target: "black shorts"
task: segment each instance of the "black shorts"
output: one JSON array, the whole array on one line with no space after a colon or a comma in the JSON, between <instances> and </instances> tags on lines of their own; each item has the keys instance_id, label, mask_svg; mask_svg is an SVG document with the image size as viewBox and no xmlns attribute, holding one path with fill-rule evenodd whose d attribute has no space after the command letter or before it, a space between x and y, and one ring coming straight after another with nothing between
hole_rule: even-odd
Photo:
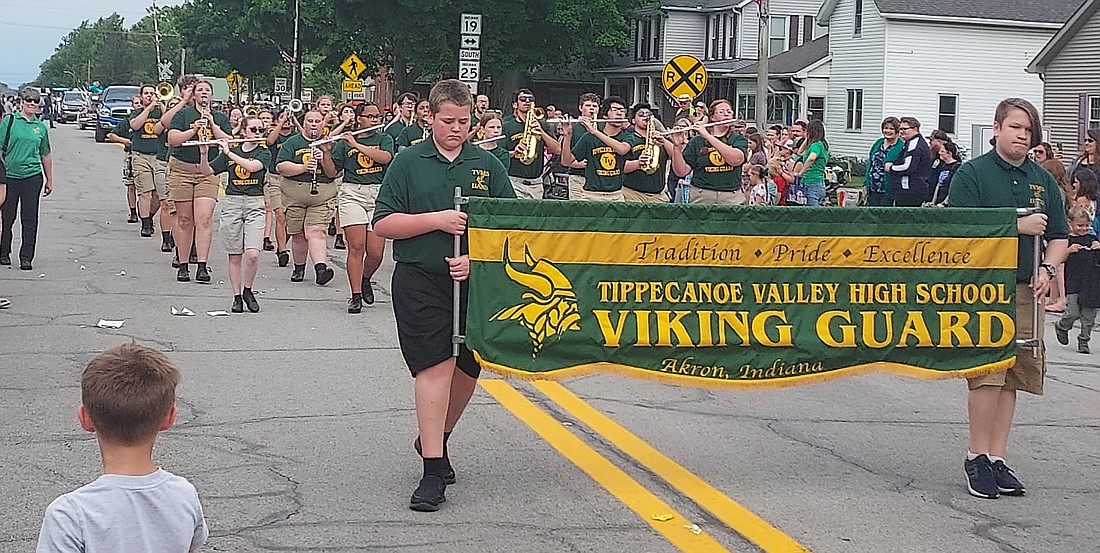
<instances>
[{"instance_id":1,"label":"black shorts","mask_svg":"<svg viewBox=\"0 0 1100 553\"><path fill-rule=\"evenodd\" d=\"M430 273L415 265L404 263L397 263L393 274L391 287L393 296L392 302L396 320L401 353L411 373L415 377L420 371L436 365L452 357L453 309L453 281L449 275ZM466 345L460 345L457 367L467 375L476 379L482 370ZM463 281L460 294L460 333L465 333L468 285Z\"/></svg>"}]
</instances>

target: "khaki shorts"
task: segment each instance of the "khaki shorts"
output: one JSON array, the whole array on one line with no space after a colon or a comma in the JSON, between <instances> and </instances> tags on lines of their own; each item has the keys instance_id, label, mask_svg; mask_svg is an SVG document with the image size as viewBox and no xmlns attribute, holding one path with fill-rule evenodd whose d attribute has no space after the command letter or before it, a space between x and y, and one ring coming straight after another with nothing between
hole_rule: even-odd
<instances>
[{"instance_id":1,"label":"khaki shorts","mask_svg":"<svg viewBox=\"0 0 1100 553\"><path fill-rule=\"evenodd\" d=\"M1038 358L1032 355L1032 347L1018 347L1015 365L1006 371L966 380L971 390L984 386L994 386L1009 390L1022 391L1042 396L1045 373L1045 344L1040 343ZM1034 310L1034 295L1030 287L1025 283L1017 283L1016 316L1017 339L1029 339L1032 335L1032 321ZM1040 319L1040 328L1043 328L1044 309L1039 309Z\"/></svg>"},{"instance_id":2,"label":"khaki shorts","mask_svg":"<svg viewBox=\"0 0 1100 553\"><path fill-rule=\"evenodd\" d=\"M279 175L267 172L264 187L264 197L268 207L272 209L282 210L283 206L282 199L282 193L281 189L283 177Z\"/></svg>"},{"instance_id":3,"label":"khaki shorts","mask_svg":"<svg viewBox=\"0 0 1100 553\"><path fill-rule=\"evenodd\" d=\"M288 235L295 235L303 232L305 226L327 226L332 219L336 208L336 198L339 186L336 182L330 183L318 183L318 195L308 194L311 187L310 182L301 182L284 178L281 186L283 207L285 214L286 226Z\"/></svg>"},{"instance_id":4,"label":"khaki shorts","mask_svg":"<svg viewBox=\"0 0 1100 553\"><path fill-rule=\"evenodd\" d=\"M134 182L137 194L143 194L151 192L159 192L156 185L156 174L160 163L156 158L155 154L146 154L134 152L132 164Z\"/></svg>"},{"instance_id":5,"label":"khaki shorts","mask_svg":"<svg viewBox=\"0 0 1100 553\"><path fill-rule=\"evenodd\" d=\"M167 179L166 173L167 171L167 161L157 159L154 174L154 188L160 198L167 198L168 194Z\"/></svg>"},{"instance_id":6,"label":"khaki shorts","mask_svg":"<svg viewBox=\"0 0 1100 553\"><path fill-rule=\"evenodd\" d=\"M689 204L696 204L721 205L743 205L747 204L747 199L745 195L741 190L725 192L698 188L694 186L688 185L689 191Z\"/></svg>"},{"instance_id":7,"label":"khaki shorts","mask_svg":"<svg viewBox=\"0 0 1100 553\"><path fill-rule=\"evenodd\" d=\"M578 200L587 201L620 202L624 201L624 194L622 190L611 192L599 192L586 190L582 188L579 197L575 198Z\"/></svg>"},{"instance_id":8,"label":"khaki shorts","mask_svg":"<svg viewBox=\"0 0 1100 553\"><path fill-rule=\"evenodd\" d=\"M262 250L266 216L263 196L226 195L220 202L220 232L226 252L230 255L236 255L243 254L246 249Z\"/></svg>"},{"instance_id":9,"label":"khaki shorts","mask_svg":"<svg viewBox=\"0 0 1100 553\"><path fill-rule=\"evenodd\" d=\"M168 165L168 161L159 161L162 168L161 178L163 179L163 193L160 193L160 199L167 203L169 213L174 214L177 212L175 202L170 199L170 188L168 185L169 180L168 177L169 170ZM158 187L158 193L162 191Z\"/></svg>"},{"instance_id":10,"label":"khaki shorts","mask_svg":"<svg viewBox=\"0 0 1100 553\"><path fill-rule=\"evenodd\" d=\"M508 177L516 194L517 199L544 199L544 187L541 179L533 179L517 177L509 175Z\"/></svg>"},{"instance_id":11,"label":"khaki shorts","mask_svg":"<svg viewBox=\"0 0 1100 553\"><path fill-rule=\"evenodd\" d=\"M373 218L378 194L381 184L354 184L345 182L341 184L338 196L338 214L341 228L356 225L367 225L368 229L372 228L370 225Z\"/></svg>"},{"instance_id":12,"label":"khaki shorts","mask_svg":"<svg viewBox=\"0 0 1100 553\"><path fill-rule=\"evenodd\" d=\"M622 190L624 201L630 202L653 203L669 203L670 201L669 197L665 192L660 192L651 194L637 191L624 186Z\"/></svg>"},{"instance_id":13,"label":"khaki shorts","mask_svg":"<svg viewBox=\"0 0 1100 553\"><path fill-rule=\"evenodd\" d=\"M580 200L582 195L583 188L586 183L586 178L587 177L569 174L568 177L568 188L569 194L568 199L573 200Z\"/></svg>"},{"instance_id":14,"label":"khaki shorts","mask_svg":"<svg viewBox=\"0 0 1100 553\"><path fill-rule=\"evenodd\" d=\"M217 199L219 191L219 180L217 176L203 176L197 164L183 162L173 157L168 162L168 176L169 198L175 202L192 201L196 198L206 198Z\"/></svg>"}]
</instances>

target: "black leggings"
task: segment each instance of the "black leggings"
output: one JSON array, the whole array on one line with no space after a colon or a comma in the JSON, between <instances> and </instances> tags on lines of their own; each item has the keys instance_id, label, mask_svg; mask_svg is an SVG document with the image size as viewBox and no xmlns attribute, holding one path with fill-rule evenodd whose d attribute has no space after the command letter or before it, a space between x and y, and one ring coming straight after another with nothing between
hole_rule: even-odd
<instances>
[{"instance_id":1,"label":"black leggings","mask_svg":"<svg viewBox=\"0 0 1100 553\"><path fill-rule=\"evenodd\" d=\"M0 219L2 219L2 232L0 232L0 255L9 257L12 251L13 227L18 209L21 220L21 246L19 254L20 261L30 262L34 259L38 226L39 206L44 180L41 173L25 179L7 178L6 198L0 209ZM18 204L22 204L21 210Z\"/></svg>"}]
</instances>

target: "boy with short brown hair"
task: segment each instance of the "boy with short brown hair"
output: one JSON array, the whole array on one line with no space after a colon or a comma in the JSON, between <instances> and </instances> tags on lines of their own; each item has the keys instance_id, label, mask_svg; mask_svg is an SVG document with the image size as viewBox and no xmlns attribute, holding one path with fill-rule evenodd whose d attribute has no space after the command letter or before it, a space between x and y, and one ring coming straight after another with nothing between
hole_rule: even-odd
<instances>
[{"instance_id":1,"label":"boy with short brown hair","mask_svg":"<svg viewBox=\"0 0 1100 553\"><path fill-rule=\"evenodd\" d=\"M103 475L91 483L55 499L47 508L37 547L37 553L104 551L124 551L138 553L163 553L197 551L208 537L208 530L196 490L187 480L157 467L151 457L157 434L171 427L176 417L175 390L179 380L178 368L159 351L131 343L105 351L89 363L81 377L82 403L77 412L81 428L96 435L102 455Z\"/></svg>"}]
</instances>

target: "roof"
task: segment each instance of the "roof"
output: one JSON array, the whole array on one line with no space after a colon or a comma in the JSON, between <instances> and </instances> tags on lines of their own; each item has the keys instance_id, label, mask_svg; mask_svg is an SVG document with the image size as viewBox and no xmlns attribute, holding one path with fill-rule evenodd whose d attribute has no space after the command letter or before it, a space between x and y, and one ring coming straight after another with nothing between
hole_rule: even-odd
<instances>
[{"instance_id":1,"label":"roof","mask_svg":"<svg viewBox=\"0 0 1100 553\"><path fill-rule=\"evenodd\" d=\"M916 2L909 0L873 0L880 14L886 19L917 19L973 21L994 24L998 22L1005 23L1015 23L1031 26L1045 26L1064 24L1085 0L1045 0L1039 3L1034 0L923 0ZM839 0L826 0L818 13L819 24L826 25Z\"/></svg>"},{"instance_id":2,"label":"roof","mask_svg":"<svg viewBox=\"0 0 1100 553\"><path fill-rule=\"evenodd\" d=\"M1045 73L1047 67L1053 59L1057 57L1061 51L1080 31L1092 18L1100 7L1100 0L1086 0L1073 14L1066 23L1052 38L1027 68L1028 73Z\"/></svg>"},{"instance_id":3,"label":"roof","mask_svg":"<svg viewBox=\"0 0 1100 553\"><path fill-rule=\"evenodd\" d=\"M802 45L770 57L768 63L768 73L773 76L788 75L793 75L820 61L829 55L828 46L828 36L826 35ZM730 72L730 76L754 76L757 72L757 63L753 62L748 65Z\"/></svg>"},{"instance_id":4,"label":"roof","mask_svg":"<svg viewBox=\"0 0 1100 553\"><path fill-rule=\"evenodd\" d=\"M741 0L660 0L660 7L665 9L684 10L710 11L734 7L739 4Z\"/></svg>"},{"instance_id":5,"label":"roof","mask_svg":"<svg viewBox=\"0 0 1100 553\"><path fill-rule=\"evenodd\" d=\"M641 64L605 67L593 70L596 75L613 75L618 74L636 76L647 74L662 75L666 62L647 62ZM721 73L722 75L739 71L749 65L755 65L755 61L750 59L731 59L727 60L701 60L709 74Z\"/></svg>"}]
</instances>

